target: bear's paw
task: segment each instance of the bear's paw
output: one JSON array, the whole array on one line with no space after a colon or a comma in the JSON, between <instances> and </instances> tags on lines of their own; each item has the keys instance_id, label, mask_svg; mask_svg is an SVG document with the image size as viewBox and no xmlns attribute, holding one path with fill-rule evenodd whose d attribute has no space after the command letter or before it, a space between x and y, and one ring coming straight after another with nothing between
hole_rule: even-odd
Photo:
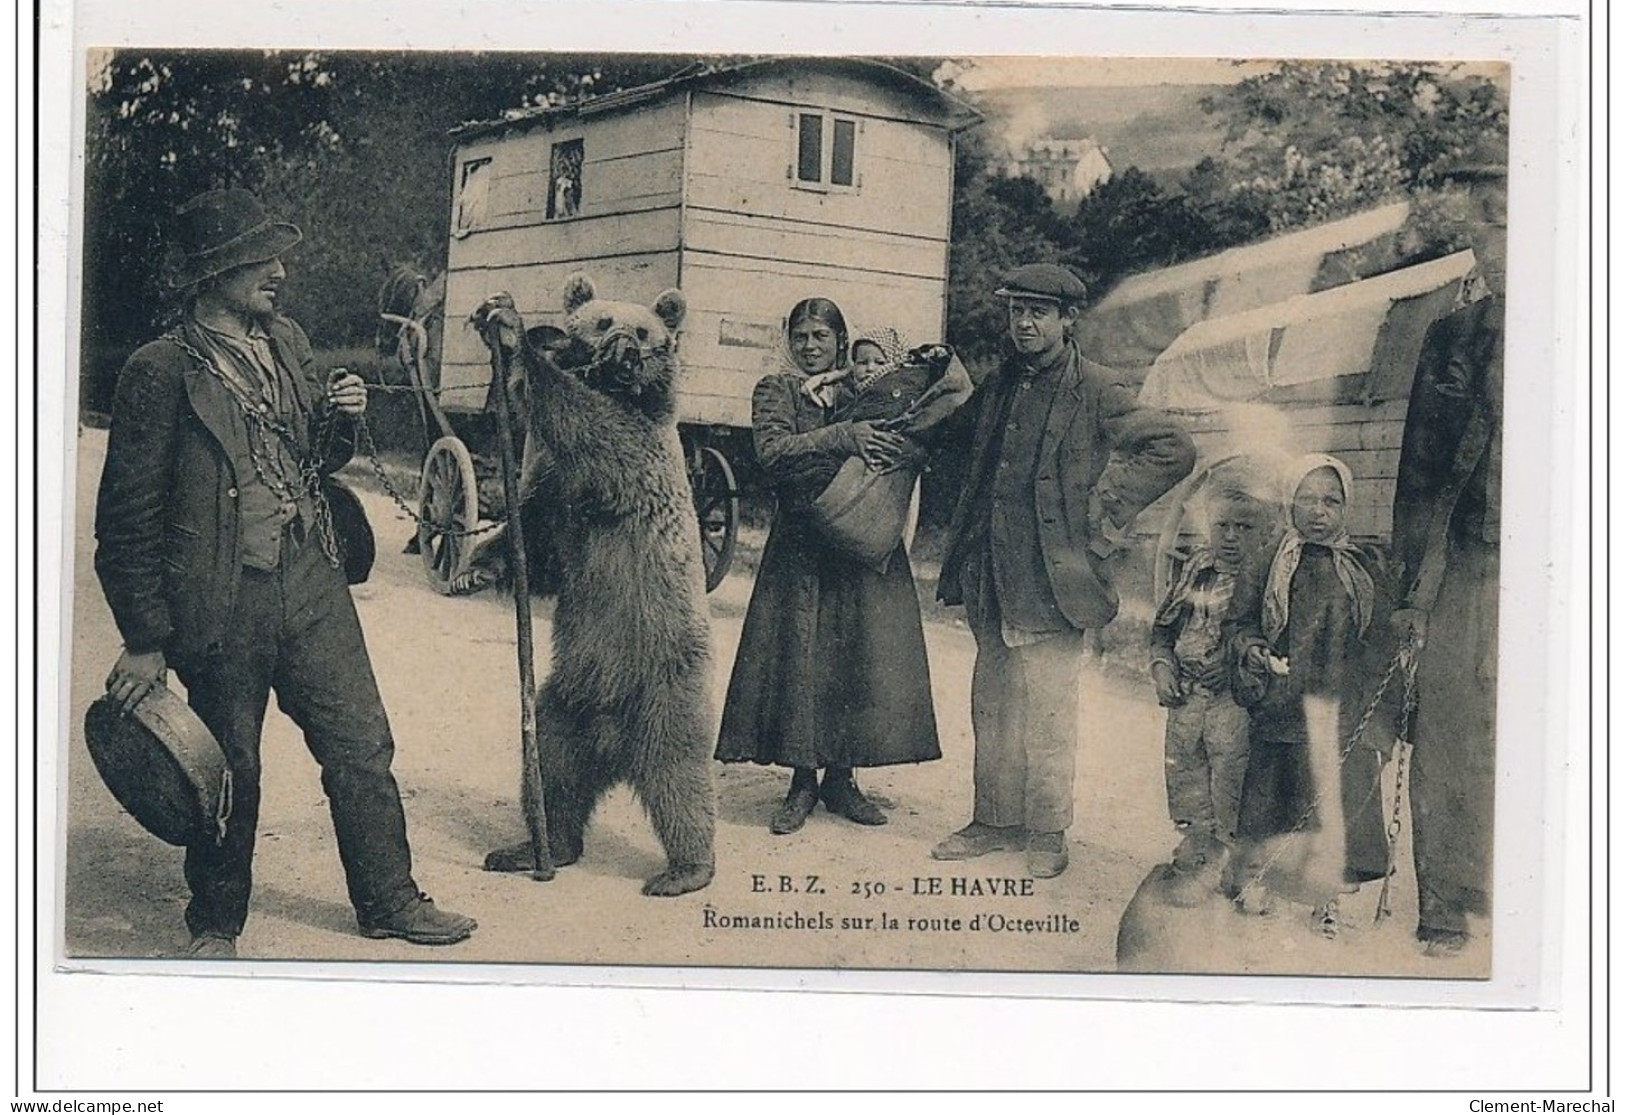
<instances>
[{"instance_id":1,"label":"bear's paw","mask_svg":"<svg viewBox=\"0 0 1625 1115\"><path fill-rule=\"evenodd\" d=\"M673 897L699 890L709 885L714 877L714 863L691 865L672 865L665 871L649 879L642 888L642 893L647 896L662 897Z\"/></svg>"}]
</instances>

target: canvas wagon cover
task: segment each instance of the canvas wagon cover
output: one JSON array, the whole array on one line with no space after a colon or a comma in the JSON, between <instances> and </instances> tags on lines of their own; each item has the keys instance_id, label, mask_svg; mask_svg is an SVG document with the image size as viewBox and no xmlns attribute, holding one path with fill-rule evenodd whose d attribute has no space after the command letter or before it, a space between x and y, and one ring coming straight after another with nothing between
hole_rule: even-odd
<instances>
[{"instance_id":1,"label":"canvas wagon cover","mask_svg":"<svg viewBox=\"0 0 1625 1115\"><path fill-rule=\"evenodd\" d=\"M1365 389L1367 401L1404 395L1427 327L1456 303L1463 281L1476 261L1469 249L1426 263L1317 293L1301 295L1242 313L1196 323L1180 335L1154 362L1139 395L1143 404L1182 411L1207 411L1231 403L1259 400L1277 389L1376 372Z\"/></svg>"},{"instance_id":2,"label":"canvas wagon cover","mask_svg":"<svg viewBox=\"0 0 1625 1115\"><path fill-rule=\"evenodd\" d=\"M1118 369L1145 369L1187 329L1200 322L1241 313L1313 291L1329 257L1397 232L1409 217L1410 204L1401 202L1125 279L1085 314L1079 330L1079 344L1092 359Z\"/></svg>"}]
</instances>

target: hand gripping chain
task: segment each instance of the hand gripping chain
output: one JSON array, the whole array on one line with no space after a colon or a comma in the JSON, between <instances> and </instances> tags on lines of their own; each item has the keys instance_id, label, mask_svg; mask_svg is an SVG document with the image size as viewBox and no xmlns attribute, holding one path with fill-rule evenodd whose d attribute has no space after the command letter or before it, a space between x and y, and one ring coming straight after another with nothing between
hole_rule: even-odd
<instances>
[{"instance_id":1,"label":"hand gripping chain","mask_svg":"<svg viewBox=\"0 0 1625 1115\"><path fill-rule=\"evenodd\" d=\"M1417 656L1413 641L1407 638L1390 659L1381 680L1339 756L1339 767L1361 740L1395 676L1402 671L1404 676L1404 696L1395 743L1396 769L1395 797L1390 821L1386 830L1387 870L1379 897L1374 923L1379 923L1390 915L1389 895L1392 878L1396 872L1395 851L1402 826L1401 815L1410 717L1415 705ZM1248 885L1261 884L1285 850L1282 843L1252 875ZM1302 832L1314 815L1322 797L1318 791L1290 832Z\"/></svg>"}]
</instances>

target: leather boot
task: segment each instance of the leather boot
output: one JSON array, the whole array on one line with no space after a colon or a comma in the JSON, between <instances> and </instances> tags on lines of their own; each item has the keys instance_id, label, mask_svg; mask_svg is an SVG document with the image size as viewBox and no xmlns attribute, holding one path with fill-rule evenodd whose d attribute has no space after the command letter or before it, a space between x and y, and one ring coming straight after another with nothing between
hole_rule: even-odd
<instances>
[{"instance_id":1,"label":"leather boot","mask_svg":"<svg viewBox=\"0 0 1625 1115\"><path fill-rule=\"evenodd\" d=\"M887 824L888 819L878 806L865 797L857 785L850 769L831 767L825 773L819 793L822 800L829 811L861 825L874 826Z\"/></svg>"},{"instance_id":2,"label":"leather boot","mask_svg":"<svg viewBox=\"0 0 1625 1115\"><path fill-rule=\"evenodd\" d=\"M796 768L786 797L771 817L769 830L776 835L787 835L800 830L813 810L818 799L817 771L812 769Z\"/></svg>"}]
</instances>

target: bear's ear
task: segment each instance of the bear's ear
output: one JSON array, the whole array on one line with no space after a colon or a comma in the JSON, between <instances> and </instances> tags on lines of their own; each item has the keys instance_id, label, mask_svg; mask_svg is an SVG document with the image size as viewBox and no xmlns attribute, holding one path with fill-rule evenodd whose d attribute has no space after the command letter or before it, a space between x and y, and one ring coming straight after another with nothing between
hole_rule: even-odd
<instances>
[{"instance_id":1,"label":"bear's ear","mask_svg":"<svg viewBox=\"0 0 1625 1115\"><path fill-rule=\"evenodd\" d=\"M579 308L596 297L595 286L585 273L577 272L572 274L566 279L563 290L563 308L566 315L572 314Z\"/></svg>"},{"instance_id":2,"label":"bear's ear","mask_svg":"<svg viewBox=\"0 0 1625 1115\"><path fill-rule=\"evenodd\" d=\"M654 302L652 310L666 326L669 332L674 333L678 330L686 314L686 299L680 290L674 288L663 291Z\"/></svg>"}]
</instances>

